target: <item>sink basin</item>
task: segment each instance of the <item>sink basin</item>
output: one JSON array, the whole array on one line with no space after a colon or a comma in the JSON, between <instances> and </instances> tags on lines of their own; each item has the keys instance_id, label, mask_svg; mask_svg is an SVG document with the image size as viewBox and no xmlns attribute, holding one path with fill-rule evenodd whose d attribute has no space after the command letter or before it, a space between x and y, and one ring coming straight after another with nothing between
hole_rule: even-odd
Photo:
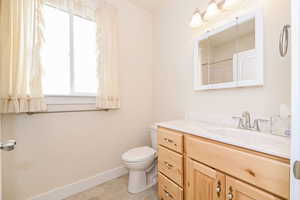
<instances>
[{"instance_id":1,"label":"sink basin","mask_svg":"<svg viewBox=\"0 0 300 200\"><path fill-rule=\"evenodd\" d=\"M278 136L260 132L248 130L230 128L214 127L210 127L206 130L211 134L216 135L225 138L223 139L229 142L237 140L245 145L250 146L255 146L259 148L262 148L272 150L278 150L280 151L283 147L287 148L286 151L289 151L290 139L287 137Z\"/></svg>"},{"instance_id":2,"label":"sink basin","mask_svg":"<svg viewBox=\"0 0 300 200\"><path fill-rule=\"evenodd\" d=\"M247 130L240 129L217 125L218 124L199 122L200 121L179 120L175 121L165 122L158 124L161 126L167 128L184 132L190 134L229 144L249 149L268 154L286 158L289 158L290 154L290 138L263 133L255 131Z\"/></svg>"}]
</instances>

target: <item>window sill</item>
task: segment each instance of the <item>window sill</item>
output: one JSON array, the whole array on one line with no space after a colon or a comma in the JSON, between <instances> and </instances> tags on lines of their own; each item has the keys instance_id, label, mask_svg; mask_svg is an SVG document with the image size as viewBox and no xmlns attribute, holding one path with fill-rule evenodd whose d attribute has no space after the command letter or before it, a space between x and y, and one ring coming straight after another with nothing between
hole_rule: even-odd
<instances>
[{"instance_id":1,"label":"window sill","mask_svg":"<svg viewBox=\"0 0 300 200\"><path fill-rule=\"evenodd\" d=\"M49 105L84 105L95 104L96 102L96 96L94 95L46 95L46 104Z\"/></svg>"},{"instance_id":2,"label":"window sill","mask_svg":"<svg viewBox=\"0 0 300 200\"><path fill-rule=\"evenodd\" d=\"M46 95L45 97L46 103L48 106L48 111L51 112L73 111L88 110L92 110L96 108L96 96L90 95L84 95L86 96L80 95Z\"/></svg>"},{"instance_id":3,"label":"window sill","mask_svg":"<svg viewBox=\"0 0 300 200\"><path fill-rule=\"evenodd\" d=\"M62 98L67 97L76 97L85 98L96 97L96 95L92 94L74 94L70 95L45 95L46 99L48 97L58 97Z\"/></svg>"}]
</instances>

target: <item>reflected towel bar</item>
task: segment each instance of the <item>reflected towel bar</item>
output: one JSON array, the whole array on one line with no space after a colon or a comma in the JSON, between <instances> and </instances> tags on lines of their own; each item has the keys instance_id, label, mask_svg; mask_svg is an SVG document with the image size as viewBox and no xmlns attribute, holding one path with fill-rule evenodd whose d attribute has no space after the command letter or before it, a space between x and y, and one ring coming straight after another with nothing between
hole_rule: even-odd
<instances>
[{"instance_id":1,"label":"reflected towel bar","mask_svg":"<svg viewBox=\"0 0 300 200\"><path fill-rule=\"evenodd\" d=\"M219 64L220 63L224 62L233 61L233 58L227 58L229 59L225 59L210 63L203 63L202 66L211 65Z\"/></svg>"}]
</instances>

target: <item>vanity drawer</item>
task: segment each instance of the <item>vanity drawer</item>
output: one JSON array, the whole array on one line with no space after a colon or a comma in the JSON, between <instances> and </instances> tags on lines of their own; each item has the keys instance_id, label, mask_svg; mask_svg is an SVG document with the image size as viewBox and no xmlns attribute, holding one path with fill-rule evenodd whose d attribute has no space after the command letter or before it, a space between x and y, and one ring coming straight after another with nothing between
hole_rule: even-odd
<instances>
[{"instance_id":1,"label":"vanity drawer","mask_svg":"<svg viewBox=\"0 0 300 200\"><path fill-rule=\"evenodd\" d=\"M282 161L278 158L259 153L253 153L243 149L229 145L200 138L191 136L187 136L185 139L185 143L187 155L189 157L200 162L222 171L230 175L238 178L242 180L286 199L289 199L289 191L290 169L289 164L282 159Z\"/></svg>"},{"instance_id":2,"label":"vanity drawer","mask_svg":"<svg viewBox=\"0 0 300 200\"><path fill-rule=\"evenodd\" d=\"M163 174L159 173L158 178L158 185L159 199L162 200L183 200L183 189L181 188L171 181L166 177Z\"/></svg>"},{"instance_id":3,"label":"vanity drawer","mask_svg":"<svg viewBox=\"0 0 300 200\"><path fill-rule=\"evenodd\" d=\"M183 151L183 134L181 133L175 132L177 131L172 131L167 129L161 128L159 128L158 131L158 144L168 148L175 151L179 153L182 153Z\"/></svg>"},{"instance_id":4,"label":"vanity drawer","mask_svg":"<svg viewBox=\"0 0 300 200\"><path fill-rule=\"evenodd\" d=\"M183 186L183 156L179 154L169 150L165 148L160 146L158 150L158 169L161 173L165 175L169 178L175 182L180 186Z\"/></svg>"}]
</instances>

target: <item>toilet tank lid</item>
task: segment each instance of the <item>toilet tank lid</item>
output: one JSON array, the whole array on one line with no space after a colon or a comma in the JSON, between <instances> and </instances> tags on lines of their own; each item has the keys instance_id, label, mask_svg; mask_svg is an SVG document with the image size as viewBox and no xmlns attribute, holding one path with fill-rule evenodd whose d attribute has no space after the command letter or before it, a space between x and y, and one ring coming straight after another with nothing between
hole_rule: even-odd
<instances>
[{"instance_id":1,"label":"toilet tank lid","mask_svg":"<svg viewBox=\"0 0 300 200\"><path fill-rule=\"evenodd\" d=\"M126 152L122 155L122 159L127 162L140 162L145 161L154 157L155 157L156 151L149 147L146 146L142 147L134 148Z\"/></svg>"}]
</instances>

